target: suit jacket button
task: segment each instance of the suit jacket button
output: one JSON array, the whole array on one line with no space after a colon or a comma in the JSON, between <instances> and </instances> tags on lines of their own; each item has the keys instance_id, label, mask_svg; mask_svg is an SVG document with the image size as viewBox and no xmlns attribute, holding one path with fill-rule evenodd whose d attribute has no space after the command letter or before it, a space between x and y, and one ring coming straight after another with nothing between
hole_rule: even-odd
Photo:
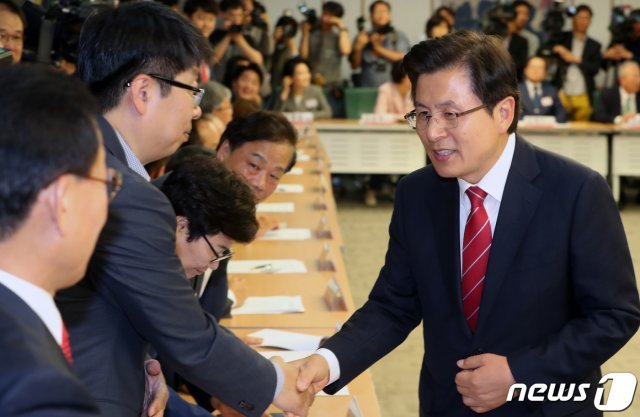
<instances>
[{"instance_id":1,"label":"suit jacket button","mask_svg":"<svg viewBox=\"0 0 640 417\"><path fill-rule=\"evenodd\" d=\"M240 408L241 408L248 411L253 411L255 407L254 406L253 404L244 401L240 401L238 404Z\"/></svg>"}]
</instances>

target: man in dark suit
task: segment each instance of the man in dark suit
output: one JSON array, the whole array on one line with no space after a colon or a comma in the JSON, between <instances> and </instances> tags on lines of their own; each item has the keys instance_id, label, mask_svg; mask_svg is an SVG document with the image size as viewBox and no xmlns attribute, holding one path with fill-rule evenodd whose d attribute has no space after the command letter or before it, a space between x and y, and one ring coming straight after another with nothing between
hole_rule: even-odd
<instances>
[{"instance_id":1,"label":"man in dark suit","mask_svg":"<svg viewBox=\"0 0 640 417\"><path fill-rule=\"evenodd\" d=\"M35 66L15 66L0 72L0 106L3 110L0 121L0 285L0 416L87 417L99 415L96 403L72 371L72 352L65 334L64 324L53 300L53 293L77 282L83 274L107 214L107 190L105 184L116 173L107 171L104 154L95 125L96 101L79 81ZM37 122L25 126L26 118Z\"/></svg>"},{"instance_id":2,"label":"man in dark suit","mask_svg":"<svg viewBox=\"0 0 640 417\"><path fill-rule=\"evenodd\" d=\"M618 68L618 85L604 90L592 118L595 121L606 123L614 123L618 124L625 123L635 116L640 108L640 69L638 65L635 61L624 61Z\"/></svg>"},{"instance_id":3,"label":"man in dark suit","mask_svg":"<svg viewBox=\"0 0 640 417\"><path fill-rule=\"evenodd\" d=\"M557 122L562 123L566 122L567 117L567 113L558 96L556 88L545 80L547 74L546 61L540 57L534 56L529 59L524 70L525 81L518 85L521 98L521 112L520 116L536 115L550 115L555 117Z\"/></svg>"},{"instance_id":4,"label":"man in dark suit","mask_svg":"<svg viewBox=\"0 0 640 417\"><path fill-rule=\"evenodd\" d=\"M96 399L103 414L123 417L140 415L140 401L144 394L137 383L144 378L139 367L151 344L172 368L199 386L247 416L259 416L271 402L286 410L305 416L313 393L297 393L294 384L296 370L291 366L266 360L228 332L221 331L214 318L203 311L186 280L185 272L175 252L176 216L165 196L149 182L143 165L172 154L188 138L192 120L200 116L199 102L203 94L196 86L199 63L207 57L208 41L182 17L157 3L143 2L130 4L92 16L84 24L79 46L78 73L98 97L104 118L101 122L108 164L123 171L124 184L120 194L110 204L108 218L85 276L80 283L58 295L57 302L68 325L75 353L78 374Z\"/></svg>"},{"instance_id":5,"label":"man in dark suit","mask_svg":"<svg viewBox=\"0 0 640 417\"><path fill-rule=\"evenodd\" d=\"M572 120L581 121L589 121L592 111L592 101L595 88L595 78L601 66L601 44L586 35L590 25L593 13L590 7L586 5L581 5L576 8L576 13L572 19L573 31L561 33L557 44L552 47L552 51L558 56L558 67L555 77L555 85L561 90L560 97L566 110L570 113Z\"/></svg>"},{"instance_id":6,"label":"man in dark suit","mask_svg":"<svg viewBox=\"0 0 640 417\"><path fill-rule=\"evenodd\" d=\"M402 342L419 323L423 321L425 351L420 381L420 415L462 417L484 413L488 416L599 416L592 396L600 377L599 367L631 338L640 324L640 304L630 255L617 207L603 177L589 168L534 147L515 134L519 96L514 71L505 51L493 40L472 32L463 31L415 45L403 61L411 78L416 111L409 118L433 163L405 177L398 186L385 263L367 301L317 353L297 363L301 370L298 389L309 385L333 393ZM515 382L530 386L535 383L590 383L587 401L506 402L508 391Z\"/></svg>"}]
</instances>

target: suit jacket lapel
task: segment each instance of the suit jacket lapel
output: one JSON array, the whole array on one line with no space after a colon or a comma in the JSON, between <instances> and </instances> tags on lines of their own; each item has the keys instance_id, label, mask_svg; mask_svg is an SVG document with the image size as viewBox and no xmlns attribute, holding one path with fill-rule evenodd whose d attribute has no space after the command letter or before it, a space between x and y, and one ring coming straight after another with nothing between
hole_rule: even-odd
<instances>
[{"instance_id":1,"label":"suit jacket lapel","mask_svg":"<svg viewBox=\"0 0 640 417\"><path fill-rule=\"evenodd\" d=\"M104 117L98 116L97 118L98 124L102 134L103 140L104 145L107 151L113 155L124 164L127 165L126 157L123 149L112 126L110 124Z\"/></svg>"},{"instance_id":2,"label":"suit jacket lapel","mask_svg":"<svg viewBox=\"0 0 640 417\"><path fill-rule=\"evenodd\" d=\"M517 137L514 155L507 179L501 203L497 222L494 233L481 302L478 323L477 334L481 331L504 280L525 236L526 231L537 208L542 192L532 184L532 179L538 175L539 169L533 147L522 139Z\"/></svg>"}]
</instances>

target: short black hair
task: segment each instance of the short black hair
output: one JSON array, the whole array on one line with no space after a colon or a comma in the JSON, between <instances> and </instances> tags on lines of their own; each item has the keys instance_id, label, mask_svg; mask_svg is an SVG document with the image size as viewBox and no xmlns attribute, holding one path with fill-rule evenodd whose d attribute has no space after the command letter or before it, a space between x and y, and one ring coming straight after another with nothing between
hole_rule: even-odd
<instances>
[{"instance_id":1,"label":"short black hair","mask_svg":"<svg viewBox=\"0 0 640 417\"><path fill-rule=\"evenodd\" d=\"M0 69L0 107L1 111L0 126L0 239L5 239L18 229L29 213L40 191L64 174L70 173L82 176L88 174L96 159L100 143L96 119L97 103L83 84L77 79L35 64L19 64Z\"/></svg>"},{"instance_id":2,"label":"short black hair","mask_svg":"<svg viewBox=\"0 0 640 417\"><path fill-rule=\"evenodd\" d=\"M240 8L244 10L244 5L242 1L240 0L222 0L219 5L221 11L224 12L231 10L239 9Z\"/></svg>"},{"instance_id":3,"label":"short black hair","mask_svg":"<svg viewBox=\"0 0 640 417\"><path fill-rule=\"evenodd\" d=\"M248 63L250 64L244 65L236 65L233 69L230 79L230 83L229 87L246 71L254 71L258 75L261 85L262 85L264 77L263 71L259 65L253 62Z\"/></svg>"},{"instance_id":4,"label":"short black hair","mask_svg":"<svg viewBox=\"0 0 640 417\"><path fill-rule=\"evenodd\" d=\"M221 140L218 146L218 152L223 142L227 141L232 152L246 143L256 141L266 141L278 143L289 143L292 147L294 151L294 155L285 172L289 171L295 163L295 148L297 143L297 131L284 115L279 112L264 110L260 110L243 115L232 119L221 136Z\"/></svg>"},{"instance_id":5,"label":"short black hair","mask_svg":"<svg viewBox=\"0 0 640 417\"><path fill-rule=\"evenodd\" d=\"M391 66L391 79L394 83L398 84L405 78L406 74L403 63L402 61L395 61Z\"/></svg>"},{"instance_id":6,"label":"short black hair","mask_svg":"<svg viewBox=\"0 0 640 417\"><path fill-rule=\"evenodd\" d=\"M515 0L511 5L514 11L517 7L521 6L525 6L529 8L530 13L533 9L531 5L528 1L524 0Z\"/></svg>"},{"instance_id":7,"label":"short black hair","mask_svg":"<svg viewBox=\"0 0 640 417\"><path fill-rule=\"evenodd\" d=\"M258 229L258 223L256 219L256 203L254 195L248 185L237 175L231 172L213 157L206 155L193 155L174 167L161 186L161 190L167 197L171 203L177 216L184 216L189 221L189 231L188 242L206 235L213 235L221 233L238 242L247 243L253 240Z\"/></svg>"},{"instance_id":8,"label":"short black hair","mask_svg":"<svg viewBox=\"0 0 640 417\"><path fill-rule=\"evenodd\" d=\"M186 0L183 7L183 10L186 16L190 17L199 9L206 13L213 14L217 16L219 14L219 10L218 3L214 0Z\"/></svg>"},{"instance_id":9,"label":"short black hair","mask_svg":"<svg viewBox=\"0 0 640 417\"><path fill-rule=\"evenodd\" d=\"M305 64L310 70L310 65L308 61L304 59L299 56L296 56L286 61L283 67L282 74L283 77L288 76L293 76L295 71L295 67L300 64Z\"/></svg>"},{"instance_id":10,"label":"short black hair","mask_svg":"<svg viewBox=\"0 0 640 417\"><path fill-rule=\"evenodd\" d=\"M487 107L487 111L491 114L496 104L505 98L511 96L515 101L515 113L518 113L520 100L516 75L515 65L509 53L501 45L498 37L483 34L465 30L458 31L441 38L423 41L413 46L409 52L404 58L404 65L412 84L412 96L415 101L417 81L421 74L432 74L444 69L461 68L468 74L473 92ZM509 129L509 134L515 132L518 118L515 117Z\"/></svg>"},{"instance_id":11,"label":"short black hair","mask_svg":"<svg viewBox=\"0 0 640 417\"><path fill-rule=\"evenodd\" d=\"M456 13L454 9L450 7L446 6L440 6L435 10L434 15L441 15L442 12L445 11L444 12L449 14L454 17L455 17Z\"/></svg>"},{"instance_id":12,"label":"short black hair","mask_svg":"<svg viewBox=\"0 0 640 417\"><path fill-rule=\"evenodd\" d=\"M451 26L448 21L448 20L443 17L443 16L436 14L435 14L429 18L426 23L425 28L425 34L428 38L432 38L431 33L433 29L443 23L444 23L448 26L449 32L451 32Z\"/></svg>"},{"instance_id":13,"label":"short black hair","mask_svg":"<svg viewBox=\"0 0 640 417\"><path fill-rule=\"evenodd\" d=\"M125 91L127 82L137 75L143 73L156 73L172 79L179 73L197 65L210 55L210 46L208 41L187 19L161 4L152 2L138 2L125 5L90 16L84 24L80 35L77 73L88 85L91 90L98 98L101 111L105 113L118 105ZM162 94L168 94L170 86L160 83Z\"/></svg>"},{"instance_id":14,"label":"short black hair","mask_svg":"<svg viewBox=\"0 0 640 417\"><path fill-rule=\"evenodd\" d=\"M18 16L23 24L23 28L27 27L26 26L26 18L24 13L20 7L12 0L0 0L0 10L6 10L11 13Z\"/></svg>"},{"instance_id":15,"label":"short black hair","mask_svg":"<svg viewBox=\"0 0 640 417\"><path fill-rule=\"evenodd\" d=\"M588 12L591 17L593 17L593 11L590 6L589 6L585 4L581 4L576 7L575 13L576 15L580 12L584 11Z\"/></svg>"},{"instance_id":16,"label":"short black hair","mask_svg":"<svg viewBox=\"0 0 640 417\"><path fill-rule=\"evenodd\" d=\"M342 18L344 14L344 10L343 6L339 3L334 1L326 1L322 6L322 11L333 16L340 18Z\"/></svg>"},{"instance_id":17,"label":"short black hair","mask_svg":"<svg viewBox=\"0 0 640 417\"><path fill-rule=\"evenodd\" d=\"M390 3L384 0L376 0L370 5L369 9L369 13L372 14L376 6L380 5L380 4L384 5L389 9L387 10L391 11L391 7Z\"/></svg>"},{"instance_id":18,"label":"short black hair","mask_svg":"<svg viewBox=\"0 0 640 417\"><path fill-rule=\"evenodd\" d=\"M216 157L216 152L208 148L198 145L187 145L189 146L184 146L178 149L168 160L165 167L167 172L175 170L177 166L181 165L196 155L202 155L211 157L215 159Z\"/></svg>"}]
</instances>

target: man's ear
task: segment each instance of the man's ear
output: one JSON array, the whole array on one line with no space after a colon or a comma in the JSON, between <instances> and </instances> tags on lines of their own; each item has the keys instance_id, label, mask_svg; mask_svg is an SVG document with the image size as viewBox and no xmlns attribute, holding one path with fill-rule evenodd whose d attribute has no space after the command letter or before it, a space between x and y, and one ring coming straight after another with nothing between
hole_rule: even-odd
<instances>
[{"instance_id":1,"label":"man's ear","mask_svg":"<svg viewBox=\"0 0 640 417\"><path fill-rule=\"evenodd\" d=\"M231 149L230 144L228 140L223 138L221 143L217 151L216 157L218 161L222 162L226 160L231 152Z\"/></svg>"},{"instance_id":2,"label":"man's ear","mask_svg":"<svg viewBox=\"0 0 640 417\"><path fill-rule=\"evenodd\" d=\"M497 118L499 129L499 133L508 133L509 128L513 121L516 116L516 106L514 97L509 96L497 103L494 109L494 114Z\"/></svg>"},{"instance_id":3,"label":"man's ear","mask_svg":"<svg viewBox=\"0 0 640 417\"><path fill-rule=\"evenodd\" d=\"M176 217L176 225L177 231L183 231L188 233L189 229L189 223L187 218L183 216L179 215L177 216Z\"/></svg>"},{"instance_id":4,"label":"man's ear","mask_svg":"<svg viewBox=\"0 0 640 417\"><path fill-rule=\"evenodd\" d=\"M153 94L156 94L156 90L152 89L153 85L151 78L145 74L139 74L133 78L133 79L130 83L130 96L133 107L139 114L143 115L147 113L150 100Z\"/></svg>"},{"instance_id":5,"label":"man's ear","mask_svg":"<svg viewBox=\"0 0 640 417\"><path fill-rule=\"evenodd\" d=\"M44 208L47 212L50 220L60 236L64 236L66 232L66 227L68 219L69 203L69 195L70 181L74 180L70 174L63 174L45 188L41 190L40 194L37 200L37 204L43 204Z\"/></svg>"}]
</instances>

